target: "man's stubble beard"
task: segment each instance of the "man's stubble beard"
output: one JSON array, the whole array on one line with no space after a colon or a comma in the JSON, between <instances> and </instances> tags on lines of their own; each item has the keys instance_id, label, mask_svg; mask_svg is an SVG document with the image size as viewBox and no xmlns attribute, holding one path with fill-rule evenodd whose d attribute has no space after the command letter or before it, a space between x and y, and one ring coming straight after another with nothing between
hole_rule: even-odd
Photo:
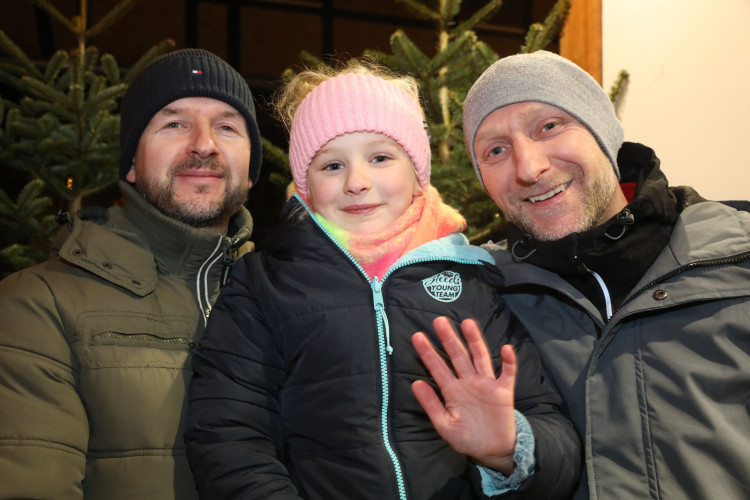
<instances>
[{"instance_id":1,"label":"man's stubble beard","mask_svg":"<svg viewBox=\"0 0 750 500\"><path fill-rule=\"evenodd\" d=\"M570 224L564 226L556 225L551 228L547 227L543 228L535 226L534 218L520 210L503 212L508 221L540 241L554 241L573 233L581 233L589 230L605 222L604 218L618 184L617 178L612 171L601 170L599 175L593 177L589 183L580 183L582 187L581 197L582 203L582 211L581 216ZM567 210L564 206L557 209L553 209L546 215L562 214ZM525 202L517 201L518 205Z\"/></svg>"},{"instance_id":2,"label":"man's stubble beard","mask_svg":"<svg viewBox=\"0 0 750 500\"><path fill-rule=\"evenodd\" d=\"M222 163L212 157L204 161L196 157L192 157L172 166L167 173L168 182L160 182L141 176L136 179L135 186L137 191L160 212L169 217L193 227L200 228L215 226L238 212L247 199L248 187L246 183L234 185L231 171ZM175 198L174 187L175 178L179 172L200 168L221 172L225 187L225 194L221 200L182 201Z\"/></svg>"}]
</instances>

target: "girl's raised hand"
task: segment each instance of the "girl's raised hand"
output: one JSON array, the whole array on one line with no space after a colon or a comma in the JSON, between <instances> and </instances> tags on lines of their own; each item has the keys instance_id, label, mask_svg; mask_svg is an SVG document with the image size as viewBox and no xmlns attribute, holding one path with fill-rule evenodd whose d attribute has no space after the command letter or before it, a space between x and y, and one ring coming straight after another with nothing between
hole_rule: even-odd
<instances>
[{"instance_id":1,"label":"girl's raised hand","mask_svg":"<svg viewBox=\"0 0 750 500\"><path fill-rule=\"evenodd\" d=\"M513 458L516 444L516 433L514 411L514 390L516 370L516 355L511 345L502 346L502 374L495 378L490 354L480 328L473 319L464 320L461 325L462 332L468 346L468 351L447 317L437 317L432 324L450 360L453 370L439 354L425 334L420 331L412 336L413 345L441 392L445 405L430 385L421 379L412 384L413 392L439 434L450 446L458 452L471 457L475 462L508 476L513 472L515 466Z\"/></svg>"}]
</instances>

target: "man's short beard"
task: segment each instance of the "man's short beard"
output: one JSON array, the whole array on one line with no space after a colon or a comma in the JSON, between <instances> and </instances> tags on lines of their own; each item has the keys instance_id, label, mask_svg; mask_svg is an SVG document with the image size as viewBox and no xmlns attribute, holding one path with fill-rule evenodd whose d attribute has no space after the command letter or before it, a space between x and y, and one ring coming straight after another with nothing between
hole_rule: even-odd
<instances>
[{"instance_id":1,"label":"man's short beard","mask_svg":"<svg viewBox=\"0 0 750 500\"><path fill-rule=\"evenodd\" d=\"M207 160L192 157L174 165L167 172L168 182L162 183L155 182L148 178L140 176L136 179L135 186L137 191L160 212L169 217L196 228L201 228L215 226L238 212L247 199L248 187L245 182L234 186L231 171L216 159L212 157ZM177 174L183 171L191 170L201 168L221 172L226 188L225 194L221 201L208 201L202 202L180 201L176 200L174 194L174 184Z\"/></svg>"},{"instance_id":2,"label":"man's short beard","mask_svg":"<svg viewBox=\"0 0 750 500\"><path fill-rule=\"evenodd\" d=\"M573 233L581 233L589 230L605 222L603 218L607 212L618 183L617 179L611 171L603 170L599 174L592 178L590 183L583 185L582 200L584 200L583 211L580 218L567 226L557 226L553 229L537 227L533 219L522 212L508 213L504 214L510 223L540 241L555 241Z\"/></svg>"}]
</instances>

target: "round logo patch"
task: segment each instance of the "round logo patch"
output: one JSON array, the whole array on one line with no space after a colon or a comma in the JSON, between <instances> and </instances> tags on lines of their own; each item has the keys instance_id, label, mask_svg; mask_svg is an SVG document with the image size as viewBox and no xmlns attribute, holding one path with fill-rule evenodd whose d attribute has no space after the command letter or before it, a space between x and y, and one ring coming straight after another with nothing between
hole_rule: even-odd
<instances>
[{"instance_id":1,"label":"round logo patch","mask_svg":"<svg viewBox=\"0 0 750 500\"><path fill-rule=\"evenodd\" d=\"M451 302L456 300L460 295L462 291L462 282L459 274L452 271L444 271L429 278L422 280L425 290L435 299L442 302Z\"/></svg>"}]
</instances>

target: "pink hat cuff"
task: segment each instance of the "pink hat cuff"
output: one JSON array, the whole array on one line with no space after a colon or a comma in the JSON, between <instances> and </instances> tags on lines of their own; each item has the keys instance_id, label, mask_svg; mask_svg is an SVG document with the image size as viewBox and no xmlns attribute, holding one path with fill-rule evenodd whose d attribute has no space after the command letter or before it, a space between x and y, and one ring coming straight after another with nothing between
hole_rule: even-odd
<instances>
[{"instance_id":1,"label":"pink hat cuff","mask_svg":"<svg viewBox=\"0 0 750 500\"><path fill-rule=\"evenodd\" d=\"M314 156L322 147L336 137L349 133L360 132L371 132L382 133L399 143L410 157L418 177L420 186L424 189L429 185L431 152L422 110L416 99L406 91L394 84L376 76L354 73L345 73L325 81L314 89L305 97L295 113L290 135L289 158L294 181L300 194L307 199L307 172Z\"/></svg>"}]
</instances>

